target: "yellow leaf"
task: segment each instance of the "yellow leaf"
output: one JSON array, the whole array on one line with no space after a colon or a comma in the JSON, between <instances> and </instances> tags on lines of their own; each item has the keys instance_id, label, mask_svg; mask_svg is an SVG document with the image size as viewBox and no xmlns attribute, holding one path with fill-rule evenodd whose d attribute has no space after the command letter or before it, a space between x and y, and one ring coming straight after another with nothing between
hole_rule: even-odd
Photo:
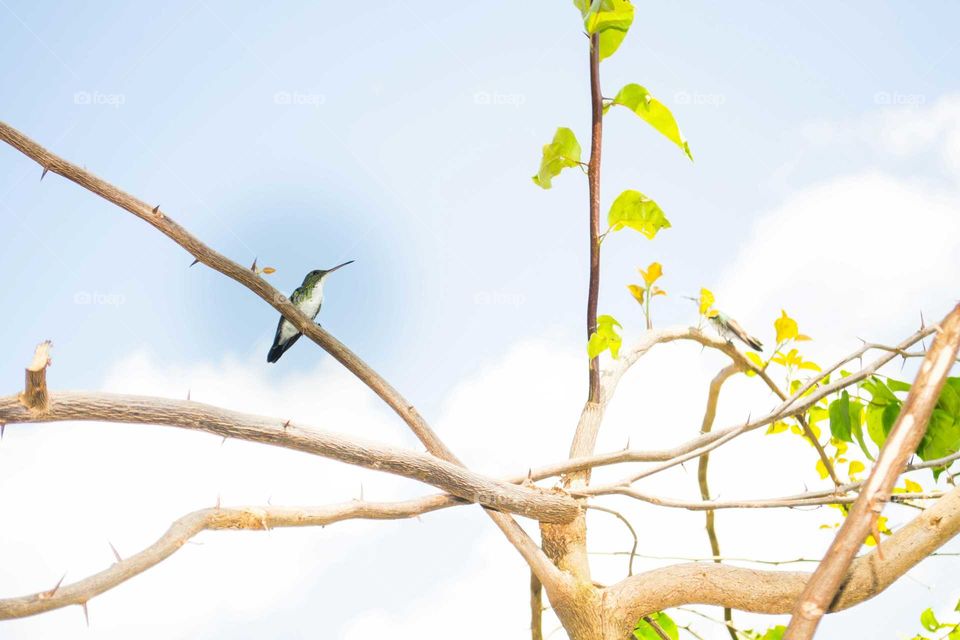
<instances>
[{"instance_id":1,"label":"yellow leaf","mask_svg":"<svg viewBox=\"0 0 960 640\"><path fill-rule=\"evenodd\" d=\"M816 469L821 479L827 478L829 474L827 470L825 465L822 460L817 460L816 465Z\"/></svg>"},{"instance_id":2,"label":"yellow leaf","mask_svg":"<svg viewBox=\"0 0 960 640\"><path fill-rule=\"evenodd\" d=\"M660 295L665 296L667 295L667 291L663 290L658 287L654 286L651 290L651 297Z\"/></svg>"},{"instance_id":3,"label":"yellow leaf","mask_svg":"<svg viewBox=\"0 0 960 640\"><path fill-rule=\"evenodd\" d=\"M642 305L644 302L644 297L645 289L639 285L633 284L626 286L636 301Z\"/></svg>"},{"instance_id":4,"label":"yellow leaf","mask_svg":"<svg viewBox=\"0 0 960 640\"><path fill-rule=\"evenodd\" d=\"M822 371L821 367L815 363L811 361L802 361L799 366L800 369L812 370L818 372Z\"/></svg>"},{"instance_id":5,"label":"yellow leaf","mask_svg":"<svg viewBox=\"0 0 960 640\"><path fill-rule=\"evenodd\" d=\"M848 470L849 475L852 477L856 474L865 471L865 466L862 462L857 460L854 460L850 462Z\"/></svg>"},{"instance_id":6,"label":"yellow leaf","mask_svg":"<svg viewBox=\"0 0 960 640\"><path fill-rule=\"evenodd\" d=\"M922 493L923 489L921 485L909 479L905 479L905 488L907 493Z\"/></svg>"},{"instance_id":7,"label":"yellow leaf","mask_svg":"<svg viewBox=\"0 0 960 640\"><path fill-rule=\"evenodd\" d=\"M782 310L782 316L775 321L774 325L776 332L776 340L779 345L786 341L797 338L799 334L797 322L788 316L785 310Z\"/></svg>"},{"instance_id":8,"label":"yellow leaf","mask_svg":"<svg viewBox=\"0 0 960 640\"><path fill-rule=\"evenodd\" d=\"M813 339L812 338L804 334L799 334L795 337L795 341L799 342L804 341L810 341Z\"/></svg>"},{"instance_id":9,"label":"yellow leaf","mask_svg":"<svg viewBox=\"0 0 960 640\"><path fill-rule=\"evenodd\" d=\"M801 435L804 433L802 429L799 425L793 424L790 428L793 433L797 435Z\"/></svg>"},{"instance_id":10,"label":"yellow leaf","mask_svg":"<svg viewBox=\"0 0 960 640\"><path fill-rule=\"evenodd\" d=\"M701 288L699 302L699 314L710 317L708 314L712 307L715 301L713 293L709 290L705 288Z\"/></svg>"},{"instance_id":11,"label":"yellow leaf","mask_svg":"<svg viewBox=\"0 0 960 640\"><path fill-rule=\"evenodd\" d=\"M647 268L646 270L638 269L648 287L654 283L658 279L662 276L662 265L657 262L652 262Z\"/></svg>"},{"instance_id":12,"label":"yellow leaf","mask_svg":"<svg viewBox=\"0 0 960 640\"><path fill-rule=\"evenodd\" d=\"M777 421L770 425L767 430L765 434L774 434L783 432L787 430L788 426L785 422L781 421Z\"/></svg>"},{"instance_id":13,"label":"yellow leaf","mask_svg":"<svg viewBox=\"0 0 960 640\"><path fill-rule=\"evenodd\" d=\"M764 370L765 365L761 358L754 351L750 351L745 354L747 358L756 369L749 369L745 372L748 376L752 376L756 375L756 370Z\"/></svg>"}]
</instances>

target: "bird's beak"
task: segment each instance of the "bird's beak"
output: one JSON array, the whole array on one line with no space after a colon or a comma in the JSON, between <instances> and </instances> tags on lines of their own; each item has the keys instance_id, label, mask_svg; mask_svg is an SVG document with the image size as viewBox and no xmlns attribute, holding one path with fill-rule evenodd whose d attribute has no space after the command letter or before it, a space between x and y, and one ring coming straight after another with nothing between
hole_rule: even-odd
<instances>
[{"instance_id":1,"label":"bird's beak","mask_svg":"<svg viewBox=\"0 0 960 640\"><path fill-rule=\"evenodd\" d=\"M350 260L350 261L345 262L332 268L327 271L328 274L333 272L339 269L344 266L348 265L354 262L354 260Z\"/></svg>"}]
</instances>

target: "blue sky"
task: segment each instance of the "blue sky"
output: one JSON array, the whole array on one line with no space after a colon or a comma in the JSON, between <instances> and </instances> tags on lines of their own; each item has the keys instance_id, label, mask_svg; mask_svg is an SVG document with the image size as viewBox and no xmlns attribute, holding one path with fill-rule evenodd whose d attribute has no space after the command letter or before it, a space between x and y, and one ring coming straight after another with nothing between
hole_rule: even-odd
<instances>
[{"instance_id":1,"label":"blue sky","mask_svg":"<svg viewBox=\"0 0 960 640\"><path fill-rule=\"evenodd\" d=\"M330 278L321 322L394 383L434 421L454 414L467 386L512 362L521 381L535 375L529 362L504 355L540 339L562 354L581 351L586 271L586 184L578 172L568 171L546 193L531 184L542 146L559 126L570 126L586 144L589 113L585 40L570 2L366 3L247 2L79 3L0 0L0 99L2 119L62 156L163 209L202 240L239 262L274 266L273 285L291 291L309 270L357 260ZM643 329L640 315L625 290L637 267L659 259L671 297L658 302L658 324L693 322L693 308L679 297L708 285L735 305L726 309L768 332L773 313L786 306L833 357L864 333L892 341L916 325L921 308L932 318L957 296L949 288L954 246L941 234L930 252L910 248L926 237L923 214L955 210L960 146L954 101L960 5L949 2L637 3L637 19L621 50L602 66L605 95L632 81L645 85L673 110L694 152L695 164L629 113L613 111L605 123L604 207L624 188L637 188L660 202L674 226L650 242L624 231L605 242L601 310L620 318L628 341ZM264 385L335 375L317 348L302 342L273 367L262 363L276 324L276 313L241 287L208 270L144 223L59 177L6 148L0 149L0 269L8 275L0 297L6 312L0 335L6 357L0 380L10 390L22 383L22 368L39 339L55 341L53 383L57 388L99 388L135 369L144 381L171 381L169 394L197 393L204 368L239 366ZM352 599L345 597L329 626L348 634ZM864 261L874 260L887 285L865 286ZM371 405L386 434L405 444L411 439ZM930 204L921 210L879 211L901 200ZM269 414L284 407L278 394L256 405ZM933 133L911 134L916 123L940 122ZM129 364L133 353L152 362L149 373ZM575 415L564 422L561 455Z\"/></svg>"}]
</instances>

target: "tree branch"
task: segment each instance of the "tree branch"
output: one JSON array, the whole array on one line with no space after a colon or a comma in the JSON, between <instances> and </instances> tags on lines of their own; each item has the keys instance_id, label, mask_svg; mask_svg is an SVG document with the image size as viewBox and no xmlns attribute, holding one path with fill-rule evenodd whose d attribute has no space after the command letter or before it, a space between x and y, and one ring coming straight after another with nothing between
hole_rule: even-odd
<instances>
[{"instance_id":1,"label":"tree branch","mask_svg":"<svg viewBox=\"0 0 960 640\"><path fill-rule=\"evenodd\" d=\"M850 564L872 528L876 529L877 520L897 478L920 443L960 346L960 304L943 321L932 346L928 351L896 421L857 499L821 563L813 574L792 611L792 618L785 634L785 640L806 640L813 637L820 620L831 604L846 575Z\"/></svg>"},{"instance_id":2,"label":"tree branch","mask_svg":"<svg viewBox=\"0 0 960 640\"><path fill-rule=\"evenodd\" d=\"M391 503L376 503L356 501L338 505L311 508L259 507L212 508L193 512L175 521L161 538L144 550L130 557L119 560L107 569L84 579L49 590L20 597L0 599L0 620L25 617L71 605L80 605L156 565L176 552L189 540L203 530L239 529L256 530L291 527L322 526L349 519L363 519L386 520L414 517L426 512L422 500ZM442 502L434 500L434 508L442 508Z\"/></svg>"},{"instance_id":3,"label":"tree branch","mask_svg":"<svg viewBox=\"0 0 960 640\"><path fill-rule=\"evenodd\" d=\"M782 614L790 612L811 574L802 572L765 571L709 563L690 563L665 567L636 575L608 588L605 593L616 627L627 631L644 615L669 608L689 604L701 604L728 607L757 613ZM883 541L883 557L875 550L855 560L846 574L840 593L829 607L830 612L846 609L880 593L913 567L960 532L960 488L956 488Z\"/></svg>"},{"instance_id":4,"label":"tree branch","mask_svg":"<svg viewBox=\"0 0 960 640\"><path fill-rule=\"evenodd\" d=\"M379 471L391 473L430 484L468 501L550 522L569 522L579 513L579 506L570 497L555 493L547 493L491 479L434 456L311 428L273 418L241 413L197 402L105 393L51 392L48 412L35 414L24 408L14 396L0 397L0 421L26 423L76 420L165 425L203 431L222 436L288 448Z\"/></svg>"},{"instance_id":5,"label":"tree branch","mask_svg":"<svg viewBox=\"0 0 960 640\"><path fill-rule=\"evenodd\" d=\"M720 370L709 385L707 403L701 427L701 433L705 434L711 431L716 414L720 390L725 381L740 370L740 366L735 363L727 366ZM717 558L721 556L719 541L716 531L715 512L712 508L705 512L705 527L710 545L712 555ZM710 501L708 477L709 452L704 454L699 458L698 467L698 482L702 500ZM727 628L733 640L739 640L735 632L732 628L732 609L726 606L723 610L724 619L728 624ZM716 563L721 562L718 558Z\"/></svg>"},{"instance_id":6,"label":"tree branch","mask_svg":"<svg viewBox=\"0 0 960 640\"><path fill-rule=\"evenodd\" d=\"M603 118L603 102L600 78L599 32L590 36L589 62L591 97L591 154L587 169L589 189L589 283L587 303L587 340L596 331L600 276L600 254L599 223L601 202L600 183ZM588 401L599 402L601 393L600 380L599 357L594 357L589 360L589 382ZM592 453L592 451L576 453Z\"/></svg>"}]
</instances>

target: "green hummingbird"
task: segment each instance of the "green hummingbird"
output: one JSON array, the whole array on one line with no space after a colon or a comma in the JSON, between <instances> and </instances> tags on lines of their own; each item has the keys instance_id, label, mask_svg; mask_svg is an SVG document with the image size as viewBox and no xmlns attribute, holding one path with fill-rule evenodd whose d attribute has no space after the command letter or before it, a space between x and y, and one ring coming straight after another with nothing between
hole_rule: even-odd
<instances>
[{"instance_id":1,"label":"green hummingbird","mask_svg":"<svg viewBox=\"0 0 960 640\"><path fill-rule=\"evenodd\" d=\"M302 312L310 318L315 319L319 312L323 301L323 284L327 276L342 267L351 264L354 260L350 260L327 270L314 270L309 272L304 279L302 285L295 290L290 297L290 301ZM281 316L277 328L273 344L268 353L267 363L275 363L302 335L291 322Z\"/></svg>"},{"instance_id":2,"label":"green hummingbird","mask_svg":"<svg viewBox=\"0 0 960 640\"><path fill-rule=\"evenodd\" d=\"M763 351L762 343L756 338L749 335L736 320L717 310L713 309L706 315L713 324L720 335L729 342L736 338L755 351Z\"/></svg>"}]
</instances>

